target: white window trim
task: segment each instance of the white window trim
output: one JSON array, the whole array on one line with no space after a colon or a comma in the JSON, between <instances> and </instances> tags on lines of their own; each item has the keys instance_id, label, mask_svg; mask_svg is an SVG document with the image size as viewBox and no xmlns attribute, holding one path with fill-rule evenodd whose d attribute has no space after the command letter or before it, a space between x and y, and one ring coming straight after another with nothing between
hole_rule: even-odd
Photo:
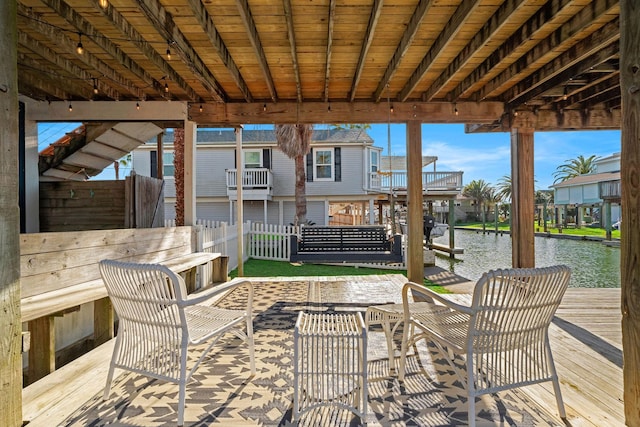
<instances>
[{"instance_id":1,"label":"white window trim","mask_svg":"<svg viewBox=\"0 0 640 427\"><path fill-rule=\"evenodd\" d=\"M370 163L369 168L372 173L381 171L380 170L380 154L377 150L369 149L370 155ZM374 164L373 159L374 161L374 154L377 159L377 161L375 164L376 169L375 171L373 170Z\"/></svg>"},{"instance_id":2,"label":"white window trim","mask_svg":"<svg viewBox=\"0 0 640 427\"><path fill-rule=\"evenodd\" d=\"M262 168L263 166L263 153L262 155L263 150L261 149L243 149L243 157L242 155L243 166L245 169L247 168L246 163L246 154L251 153L258 153L259 159L259 164L258 168Z\"/></svg>"},{"instance_id":3,"label":"white window trim","mask_svg":"<svg viewBox=\"0 0 640 427\"><path fill-rule=\"evenodd\" d=\"M335 153L334 148L316 148L313 152L313 181L323 181L327 182L335 180ZM317 166L327 166L323 164L319 165L316 162L318 152L324 152L329 150L331 153L331 162L330 166L331 168L331 172L330 177L326 178L321 178L317 176Z\"/></svg>"}]
</instances>

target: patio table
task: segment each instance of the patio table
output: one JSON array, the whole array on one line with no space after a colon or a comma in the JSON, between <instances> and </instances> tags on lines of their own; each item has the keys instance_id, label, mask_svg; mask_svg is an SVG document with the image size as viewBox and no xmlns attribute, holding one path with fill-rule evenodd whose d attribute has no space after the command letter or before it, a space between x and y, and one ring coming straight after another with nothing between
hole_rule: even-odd
<instances>
[{"instance_id":1,"label":"patio table","mask_svg":"<svg viewBox=\"0 0 640 427\"><path fill-rule=\"evenodd\" d=\"M360 313L307 313L300 311L294 330L294 403L292 420L295 421L305 412L321 406L335 406L349 410L359 417L364 425L366 423L367 401L367 329Z\"/></svg>"}]
</instances>

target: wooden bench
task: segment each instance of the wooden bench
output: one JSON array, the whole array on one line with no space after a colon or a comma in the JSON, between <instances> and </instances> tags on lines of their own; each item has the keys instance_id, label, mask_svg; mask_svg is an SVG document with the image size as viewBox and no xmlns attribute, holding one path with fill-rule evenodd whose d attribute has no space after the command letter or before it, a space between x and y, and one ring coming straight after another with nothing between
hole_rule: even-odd
<instances>
[{"instance_id":1,"label":"wooden bench","mask_svg":"<svg viewBox=\"0 0 640 427\"><path fill-rule=\"evenodd\" d=\"M92 344L97 346L113 338L114 314L98 269L98 262L103 259L116 259L136 262L163 263L177 273L183 274L189 292L194 292L196 285L196 270L198 266L213 263L212 282L226 282L228 258L218 253L195 253L195 239L193 227L170 228L102 230L58 233L37 233L21 235L21 314L23 322L27 322L30 336L29 366L27 376L29 383L47 375L56 369L56 354L55 319L71 312L77 312L85 304L93 303L93 327Z\"/></svg>"},{"instance_id":2,"label":"wooden bench","mask_svg":"<svg viewBox=\"0 0 640 427\"><path fill-rule=\"evenodd\" d=\"M403 262L402 251L402 236L398 234L389 239L384 226L313 226L301 228L300 237L292 234L290 242L290 262L358 262L371 263L378 262L399 263Z\"/></svg>"}]
</instances>

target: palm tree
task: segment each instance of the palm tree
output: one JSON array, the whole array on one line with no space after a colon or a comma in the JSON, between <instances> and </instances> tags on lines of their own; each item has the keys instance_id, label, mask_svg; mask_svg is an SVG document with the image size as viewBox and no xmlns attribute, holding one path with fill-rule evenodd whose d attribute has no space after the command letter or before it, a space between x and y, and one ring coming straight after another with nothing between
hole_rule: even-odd
<instances>
[{"instance_id":1,"label":"palm tree","mask_svg":"<svg viewBox=\"0 0 640 427\"><path fill-rule=\"evenodd\" d=\"M476 219L479 217L480 209L484 202L487 193L487 189L490 187L488 183L481 179L479 180L474 180L465 186L463 190L463 196L472 198L475 202L475 209Z\"/></svg>"},{"instance_id":2,"label":"palm tree","mask_svg":"<svg viewBox=\"0 0 640 427\"><path fill-rule=\"evenodd\" d=\"M564 164L558 166L554 175L555 179L554 184L558 183L577 176L591 173L595 171L595 161L599 159L599 156L593 155L587 158L581 155L576 158L566 160Z\"/></svg>"},{"instance_id":3,"label":"palm tree","mask_svg":"<svg viewBox=\"0 0 640 427\"><path fill-rule=\"evenodd\" d=\"M505 175L499 179L497 186L497 194L501 197L501 201L510 201L512 194L512 184L510 175Z\"/></svg>"},{"instance_id":4,"label":"palm tree","mask_svg":"<svg viewBox=\"0 0 640 427\"><path fill-rule=\"evenodd\" d=\"M120 166L126 167L131 163L132 159L132 154L130 153L118 160L114 161L115 179L115 180L119 180L119 170Z\"/></svg>"},{"instance_id":5,"label":"palm tree","mask_svg":"<svg viewBox=\"0 0 640 427\"><path fill-rule=\"evenodd\" d=\"M313 131L313 126L306 124L290 124L286 125L275 125L275 134L278 146L286 156L295 161L295 171L296 179L295 192L296 214L294 221L294 225L304 224L306 221L307 208L306 203L306 193L305 156L309 153L311 146L311 139Z\"/></svg>"}]
</instances>

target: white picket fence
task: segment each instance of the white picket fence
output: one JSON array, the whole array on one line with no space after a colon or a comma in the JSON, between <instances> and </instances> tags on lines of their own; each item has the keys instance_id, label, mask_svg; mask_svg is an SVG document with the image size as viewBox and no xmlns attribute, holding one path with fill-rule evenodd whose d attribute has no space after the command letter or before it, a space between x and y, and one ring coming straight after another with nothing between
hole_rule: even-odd
<instances>
[{"instance_id":1,"label":"white picket fence","mask_svg":"<svg viewBox=\"0 0 640 427\"><path fill-rule=\"evenodd\" d=\"M290 235L299 234L299 227L293 226L284 226L271 224L255 223L249 221L243 225L243 262L250 258L288 262L290 258ZM196 250L204 252L217 252L229 257L228 270L232 270L238 267L238 239L237 226L220 221L197 220L196 224L197 246ZM367 267L385 269L406 269L405 263L400 264L370 263L347 264ZM203 283L207 283L211 275L211 266L200 269ZM165 220L165 227L175 227L175 220ZM403 259L405 258L406 246L403 238Z\"/></svg>"}]
</instances>

